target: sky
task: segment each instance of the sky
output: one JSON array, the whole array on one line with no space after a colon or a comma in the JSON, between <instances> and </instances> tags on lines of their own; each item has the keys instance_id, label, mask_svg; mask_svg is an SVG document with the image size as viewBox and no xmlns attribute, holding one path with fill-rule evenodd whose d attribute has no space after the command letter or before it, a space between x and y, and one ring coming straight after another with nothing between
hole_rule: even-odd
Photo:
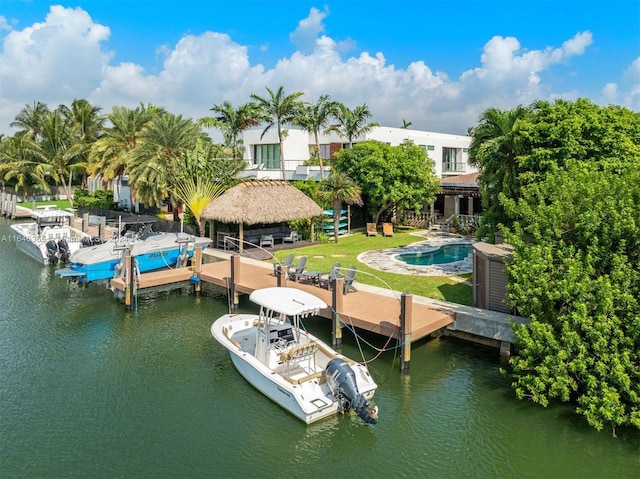
<instances>
[{"instance_id":1,"label":"sky","mask_svg":"<svg viewBox=\"0 0 640 479\"><path fill-rule=\"evenodd\" d=\"M295 0L78 0L71 2L0 0L0 133L11 135L16 131L10 124L24 107L40 100L52 109L82 97L109 114L114 105L134 108L142 103L165 107L169 112L196 119L212 115L210 108L227 100L236 107L249 101L252 93L267 97L266 88L284 87L285 93L303 92L305 101L314 102L324 93L352 108L366 103L376 123L397 128L410 121L412 129L463 135L478 122L479 115L488 108L508 109L540 100L587 98L600 105L616 104L640 112L640 0L513 0L507 1L485 0L337 0L317 1Z\"/></svg>"}]
</instances>

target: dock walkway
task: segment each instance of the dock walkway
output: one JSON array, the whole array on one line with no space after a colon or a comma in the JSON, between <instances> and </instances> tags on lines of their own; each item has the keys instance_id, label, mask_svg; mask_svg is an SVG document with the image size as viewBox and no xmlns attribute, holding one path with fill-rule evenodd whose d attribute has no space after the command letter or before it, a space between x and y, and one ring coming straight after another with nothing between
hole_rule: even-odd
<instances>
[{"instance_id":1,"label":"dock walkway","mask_svg":"<svg viewBox=\"0 0 640 479\"><path fill-rule=\"evenodd\" d=\"M351 326L376 333L385 336L399 338L399 320L401 312L400 298L361 289L356 281L354 284L358 290L342 296L340 309L338 313L342 322ZM445 308L414 301L412 305L411 342L417 341L453 323L455 319L455 313ZM277 286L277 279L273 273L273 264L241 257L240 264L234 276L235 290L240 293L248 294L257 289ZM207 255L212 262L205 263L200 266L199 278L202 282L212 284L227 289L228 279L231 275L231 259L229 254L219 253L214 256ZM195 274L194 267L186 267L141 274L137 287L139 291L152 287L187 281ZM286 286L301 289L317 296L330 305L332 304L332 291L310 284L285 280ZM124 291L125 284L123 279L115 279L110 282L113 289ZM332 314L331 307L320 312L320 317L331 318Z\"/></svg>"}]
</instances>

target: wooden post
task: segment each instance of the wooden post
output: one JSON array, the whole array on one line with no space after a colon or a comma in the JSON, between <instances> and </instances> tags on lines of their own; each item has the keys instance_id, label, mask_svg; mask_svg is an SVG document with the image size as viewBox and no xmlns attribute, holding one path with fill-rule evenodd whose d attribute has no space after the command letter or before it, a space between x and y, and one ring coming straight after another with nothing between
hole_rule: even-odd
<instances>
[{"instance_id":1,"label":"wooden post","mask_svg":"<svg viewBox=\"0 0 640 479\"><path fill-rule=\"evenodd\" d=\"M100 217L99 230L99 236L102 242L106 240L105 234L106 236L106 219L105 215Z\"/></svg>"},{"instance_id":2,"label":"wooden post","mask_svg":"<svg viewBox=\"0 0 640 479\"><path fill-rule=\"evenodd\" d=\"M83 213L82 224L82 230L84 233L88 233L89 225L89 213Z\"/></svg>"},{"instance_id":3,"label":"wooden post","mask_svg":"<svg viewBox=\"0 0 640 479\"><path fill-rule=\"evenodd\" d=\"M125 277L124 275L125 283L125 290L124 294L125 310L130 312L132 308L133 284L133 263L130 251L127 251L124 259Z\"/></svg>"},{"instance_id":4,"label":"wooden post","mask_svg":"<svg viewBox=\"0 0 640 479\"><path fill-rule=\"evenodd\" d=\"M408 293L402 293L401 298L400 333L401 345L401 361L400 365L401 371L409 371L411 354L411 342L412 320L412 294Z\"/></svg>"},{"instance_id":5,"label":"wooden post","mask_svg":"<svg viewBox=\"0 0 640 479\"><path fill-rule=\"evenodd\" d=\"M17 207L16 202L17 204L17 195L13 194L11 195L10 210L10 215L11 219L15 219L16 217Z\"/></svg>"},{"instance_id":6,"label":"wooden post","mask_svg":"<svg viewBox=\"0 0 640 479\"><path fill-rule=\"evenodd\" d=\"M343 298L344 278L337 278L332 281L332 309L331 313L332 321L332 346L340 348L342 344L342 331L340 323L339 314L343 309Z\"/></svg>"},{"instance_id":7,"label":"wooden post","mask_svg":"<svg viewBox=\"0 0 640 479\"><path fill-rule=\"evenodd\" d=\"M230 287L229 294L232 299L232 309L234 310L238 309L239 305L239 299L235 288L236 282L239 278L240 267L240 256L236 254L231 256Z\"/></svg>"},{"instance_id":8,"label":"wooden post","mask_svg":"<svg viewBox=\"0 0 640 479\"><path fill-rule=\"evenodd\" d=\"M5 198L5 194L4 187L3 189L0 193L0 215L4 215L4 208Z\"/></svg>"},{"instance_id":9,"label":"wooden post","mask_svg":"<svg viewBox=\"0 0 640 479\"><path fill-rule=\"evenodd\" d=\"M202 257L203 253L201 248L196 247L194 254L194 267L193 265L194 271L193 277L194 287L194 293L196 297L200 296L202 287L202 282L200 276L202 269Z\"/></svg>"}]
</instances>

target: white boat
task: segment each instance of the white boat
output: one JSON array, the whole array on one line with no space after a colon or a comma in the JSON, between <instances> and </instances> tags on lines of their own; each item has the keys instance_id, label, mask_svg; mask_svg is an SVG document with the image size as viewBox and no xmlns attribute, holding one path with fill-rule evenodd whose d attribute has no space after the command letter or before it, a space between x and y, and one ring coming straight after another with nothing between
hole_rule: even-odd
<instances>
[{"instance_id":1,"label":"white boat","mask_svg":"<svg viewBox=\"0 0 640 479\"><path fill-rule=\"evenodd\" d=\"M313 295L299 289L283 287L274 287L255 290L250 296L250 300L260 306L260 314L226 314L215 321L211 328L212 336L228 350L235 367L246 380L268 397L300 419L308 424L333 415L354 410L365 422L373 424L377 422L377 407L372 407L371 401L377 386L366 367L338 353L325 343L302 328L300 322L303 318L315 315L327 306L325 302Z\"/></svg>"},{"instance_id":2,"label":"white boat","mask_svg":"<svg viewBox=\"0 0 640 479\"><path fill-rule=\"evenodd\" d=\"M11 224L11 228L16 234L15 241L19 249L35 259L45 265L68 261L70 255L87 244L91 244L91 236L78 229L71 227L71 219L75 214L60 209L55 205L42 205L33 209L31 215L35 222Z\"/></svg>"},{"instance_id":3,"label":"white boat","mask_svg":"<svg viewBox=\"0 0 640 479\"><path fill-rule=\"evenodd\" d=\"M76 251L69 259L69 267L55 271L56 275L65 278L77 280L81 283L102 280L109 280L120 276L124 269L124 259L127 254L131 255L134 260L137 274L177 266L185 266L187 262L193 255L196 248L204 249L213 241L205 237L198 237L184 233L173 233L153 232L152 225L156 218L134 218L121 219L120 226L124 225L119 235L104 243ZM135 227L139 227L137 231L133 231Z\"/></svg>"}]
</instances>

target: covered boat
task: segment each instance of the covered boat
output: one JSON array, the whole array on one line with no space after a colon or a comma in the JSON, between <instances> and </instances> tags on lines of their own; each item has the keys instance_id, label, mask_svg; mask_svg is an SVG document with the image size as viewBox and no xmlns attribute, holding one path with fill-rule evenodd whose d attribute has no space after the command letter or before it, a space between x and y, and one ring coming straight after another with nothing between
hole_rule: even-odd
<instances>
[{"instance_id":1,"label":"covered boat","mask_svg":"<svg viewBox=\"0 0 640 479\"><path fill-rule=\"evenodd\" d=\"M175 266L184 266L197 248L205 249L213 240L205 237L198 237L184 233L169 233L153 232L152 227L152 222L127 218L119 235L104 243L79 250L70 256L68 268L57 270L56 274L63 278L75 279L80 282L88 282L100 280L109 280L120 276L123 270L125 255L133 256L136 272L142 273Z\"/></svg>"}]
</instances>

